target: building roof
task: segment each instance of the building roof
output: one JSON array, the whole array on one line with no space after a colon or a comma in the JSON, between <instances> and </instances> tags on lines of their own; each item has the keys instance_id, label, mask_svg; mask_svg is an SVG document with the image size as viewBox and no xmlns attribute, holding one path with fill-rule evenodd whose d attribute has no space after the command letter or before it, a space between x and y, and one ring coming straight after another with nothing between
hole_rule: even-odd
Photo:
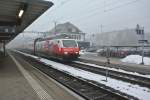
<instances>
[{"instance_id":1,"label":"building roof","mask_svg":"<svg viewBox=\"0 0 150 100\"><path fill-rule=\"evenodd\" d=\"M56 29L55 26L52 30L48 31L52 34L56 32L57 33L82 33L82 31L74 25L72 23L68 22L65 23L56 25Z\"/></svg>"},{"instance_id":2,"label":"building roof","mask_svg":"<svg viewBox=\"0 0 150 100\"><path fill-rule=\"evenodd\" d=\"M51 7L52 7L53 3L48 1L40 0L0 0L0 42L1 42L5 41L8 42L18 35L20 33L26 28L40 16L48 9ZM23 15L20 19L18 16L19 13L22 8L24 11Z\"/></svg>"}]
</instances>

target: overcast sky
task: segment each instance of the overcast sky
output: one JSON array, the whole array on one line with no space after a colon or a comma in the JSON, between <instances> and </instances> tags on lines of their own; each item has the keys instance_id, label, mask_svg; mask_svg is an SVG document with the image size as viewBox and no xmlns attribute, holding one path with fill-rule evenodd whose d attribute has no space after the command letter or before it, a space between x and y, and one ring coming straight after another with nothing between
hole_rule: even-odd
<instances>
[{"instance_id":1,"label":"overcast sky","mask_svg":"<svg viewBox=\"0 0 150 100\"><path fill-rule=\"evenodd\" d=\"M101 24L102 26L102 31L106 31L117 30L128 28L134 28L136 24L140 24L140 25L144 26L146 31L150 32L150 0L51 0L54 4L54 6L48 10L39 18L31 25L25 30L32 31L32 30L37 31L47 31L54 27L54 21L58 22L56 23L58 24L63 23L69 21L76 25L76 26L84 32L89 33L97 33L101 31Z\"/></svg>"}]
</instances>

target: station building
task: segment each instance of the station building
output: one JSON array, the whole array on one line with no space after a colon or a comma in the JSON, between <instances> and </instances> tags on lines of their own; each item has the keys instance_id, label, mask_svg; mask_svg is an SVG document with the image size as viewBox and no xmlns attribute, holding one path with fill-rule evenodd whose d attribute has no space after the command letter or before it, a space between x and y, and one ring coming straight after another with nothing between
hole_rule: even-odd
<instances>
[{"instance_id":1,"label":"station building","mask_svg":"<svg viewBox=\"0 0 150 100\"><path fill-rule=\"evenodd\" d=\"M85 37L86 33L82 32L81 30L71 23L70 22L66 22L66 23L56 25L56 27L55 27L51 30L47 32L46 37L54 37L55 36L57 38L68 38L77 40L78 43L80 48L88 48L90 45L90 43L85 41Z\"/></svg>"}]
</instances>

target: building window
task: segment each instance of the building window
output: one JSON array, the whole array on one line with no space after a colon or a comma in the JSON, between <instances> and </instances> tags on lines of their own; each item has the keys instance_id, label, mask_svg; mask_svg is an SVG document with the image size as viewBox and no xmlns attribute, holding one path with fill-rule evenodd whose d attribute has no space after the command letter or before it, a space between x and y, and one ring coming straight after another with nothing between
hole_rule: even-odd
<instances>
[{"instance_id":1,"label":"building window","mask_svg":"<svg viewBox=\"0 0 150 100\"><path fill-rule=\"evenodd\" d=\"M75 37L76 36L72 35L72 38L75 39Z\"/></svg>"},{"instance_id":2,"label":"building window","mask_svg":"<svg viewBox=\"0 0 150 100\"><path fill-rule=\"evenodd\" d=\"M73 39L73 35L71 35L71 39Z\"/></svg>"},{"instance_id":3,"label":"building window","mask_svg":"<svg viewBox=\"0 0 150 100\"><path fill-rule=\"evenodd\" d=\"M81 35L79 35L79 40L81 40Z\"/></svg>"},{"instance_id":4,"label":"building window","mask_svg":"<svg viewBox=\"0 0 150 100\"><path fill-rule=\"evenodd\" d=\"M79 40L79 35L77 35L77 40Z\"/></svg>"},{"instance_id":5,"label":"building window","mask_svg":"<svg viewBox=\"0 0 150 100\"><path fill-rule=\"evenodd\" d=\"M68 28L68 32L72 32L72 29L70 28Z\"/></svg>"}]
</instances>

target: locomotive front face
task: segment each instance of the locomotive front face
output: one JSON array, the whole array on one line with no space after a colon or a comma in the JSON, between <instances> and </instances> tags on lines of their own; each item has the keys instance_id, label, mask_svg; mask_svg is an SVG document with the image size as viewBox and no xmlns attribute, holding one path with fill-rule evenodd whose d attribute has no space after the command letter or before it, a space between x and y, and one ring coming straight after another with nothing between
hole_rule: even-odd
<instances>
[{"instance_id":1,"label":"locomotive front face","mask_svg":"<svg viewBox=\"0 0 150 100\"><path fill-rule=\"evenodd\" d=\"M79 48L63 48L64 55L65 53L66 55L69 54L67 55L72 54L79 54Z\"/></svg>"},{"instance_id":2,"label":"locomotive front face","mask_svg":"<svg viewBox=\"0 0 150 100\"><path fill-rule=\"evenodd\" d=\"M73 58L77 58L79 55L79 49L76 41L74 40L62 40L62 50L64 54L64 58L66 59L69 58L67 59Z\"/></svg>"}]
</instances>

